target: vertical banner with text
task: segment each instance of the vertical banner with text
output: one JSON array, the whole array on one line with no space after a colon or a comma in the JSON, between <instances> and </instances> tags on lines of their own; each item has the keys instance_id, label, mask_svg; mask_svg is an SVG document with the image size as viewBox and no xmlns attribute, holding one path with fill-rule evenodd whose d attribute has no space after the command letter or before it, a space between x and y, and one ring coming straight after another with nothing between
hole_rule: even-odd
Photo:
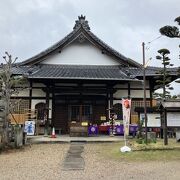
<instances>
[{"instance_id":1,"label":"vertical banner with text","mask_svg":"<svg viewBox=\"0 0 180 180\"><path fill-rule=\"evenodd\" d=\"M124 135L128 136L129 134L129 128L130 118L131 104L131 100L129 99L122 99L122 103L123 117L124 132Z\"/></svg>"}]
</instances>

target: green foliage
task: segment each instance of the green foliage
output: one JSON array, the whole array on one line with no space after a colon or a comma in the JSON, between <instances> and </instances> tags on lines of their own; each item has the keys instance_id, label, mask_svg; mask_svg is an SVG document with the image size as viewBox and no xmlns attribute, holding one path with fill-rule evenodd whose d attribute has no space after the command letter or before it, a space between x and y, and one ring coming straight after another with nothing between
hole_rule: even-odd
<instances>
[{"instance_id":1,"label":"green foliage","mask_svg":"<svg viewBox=\"0 0 180 180\"><path fill-rule=\"evenodd\" d=\"M168 56L170 53L171 52L167 49L162 49L158 50L159 55L156 56L157 59L162 61L163 68L157 72L158 76L157 77L156 83L158 84L156 88L158 88L159 85L159 88L163 88L163 93L154 93L154 97L160 99L166 99L171 98L170 92L167 90L173 90L173 86L172 88L169 83L171 82L171 80L170 71L167 69L170 65L170 58Z\"/></svg>"},{"instance_id":2,"label":"green foliage","mask_svg":"<svg viewBox=\"0 0 180 180\"><path fill-rule=\"evenodd\" d=\"M138 123L138 130L137 135L136 135L138 139L141 139L142 137L142 132L143 128L144 120L139 120Z\"/></svg>"},{"instance_id":3,"label":"green foliage","mask_svg":"<svg viewBox=\"0 0 180 180\"><path fill-rule=\"evenodd\" d=\"M179 26L180 24L180 16L176 18L175 19L174 21L178 23Z\"/></svg>"},{"instance_id":4,"label":"green foliage","mask_svg":"<svg viewBox=\"0 0 180 180\"><path fill-rule=\"evenodd\" d=\"M174 88L173 87L169 87L169 90L173 90Z\"/></svg>"},{"instance_id":5,"label":"green foliage","mask_svg":"<svg viewBox=\"0 0 180 180\"><path fill-rule=\"evenodd\" d=\"M172 38L180 38L180 31L178 27L174 26L169 26L167 25L163 27L159 30L162 35ZM178 23L179 26L180 24L180 16L178 16L174 21ZM180 68L179 66L177 73L178 78L180 78ZM180 83L180 80L178 80L174 82ZM159 59L162 57L157 57L155 58ZM179 47L180 49L180 44ZM180 54L179 57L180 59ZM166 64L165 61L164 63Z\"/></svg>"},{"instance_id":6,"label":"green foliage","mask_svg":"<svg viewBox=\"0 0 180 180\"><path fill-rule=\"evenodd\" d=\"M139 138L135 141L139 144L143 144L143 138Z\"/></svg>"},{"instance_id":7,"label":"green foliage","mask_svg":"<svg viewBox=\"0 0 180 180\"><path fill-rule=\"evenodd\" d=\"M164 48L164 49L157 50L159 51L157 52L163 56L170 54L170 51L169 50ZM166 59L168 57L163 58ZM162 57L161 58L162 60Z\"/></svg>"},{"instance_id":8,"label":"green foliage","mask_svg":"<svg viewBox=\"0 0 180 180\"><path fill-rule=\"evenodd\" d=\"M175 26L165 26L161 28L159 29L161 30L159 30L161 34L171 38L179 38L180 37L180 33L178 28Z\"/></svg>"},{"instance_id":9,"label":"green foliage","mask_svg":"<svg viewBox=\"0 0 180 180\"><path fill-rule=\"evenodd\" d=\"M178 97L177 95L174 95L170 98L175 99L179 98Z\"/></svg>"},{"instance_id":10,"label":"green foliage","mask_svg":"<svg viewBox=\"0 0 180 180\"><path fill-rule=\"evenodd\" d=\"M161 60L162 58L162 57L158 55L157 54L156 59Z\"/></svg>"},{"instance_id":11,"label":"green foliage","mask_svg":"<svg viewBox=\"0 0 180 180\"><path fill-rule=\"evenodd\" d=\"M180 38L180 32L178 27L174 26L171 26L167 25L161 28L159 29L161 30L159 30L161 34L171 38ZM176 18L175 19L174 21L178 23L179 26L180 24L180 16Z\"/></svg>"},{"instance_id":12,"label":"green foliage","mask_svg":"<svg viewBox=\"0 0 180 180\"><path fill-rule=\"evenodd\" d=\"M180 83L180 80L177 80L174 82L179 83Z\"/></svg>"}]
</instances>

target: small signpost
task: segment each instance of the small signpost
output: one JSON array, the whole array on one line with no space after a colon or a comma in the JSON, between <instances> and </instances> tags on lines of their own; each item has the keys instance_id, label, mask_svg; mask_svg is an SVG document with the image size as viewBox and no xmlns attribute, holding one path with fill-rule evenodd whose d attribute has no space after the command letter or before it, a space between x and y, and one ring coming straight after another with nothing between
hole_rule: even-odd
<instances>
[{"instance_id":1,"label":"small signpost","mask_svg":"<svg viewBox=\"0 0 180 180\"><path fill-rule=\"evenodd\" d=\"M25 125L24 132L28 133L26 134L29 135L34 135L35 133L35 121L25 121Z\"/></svg>"}]
</instances>

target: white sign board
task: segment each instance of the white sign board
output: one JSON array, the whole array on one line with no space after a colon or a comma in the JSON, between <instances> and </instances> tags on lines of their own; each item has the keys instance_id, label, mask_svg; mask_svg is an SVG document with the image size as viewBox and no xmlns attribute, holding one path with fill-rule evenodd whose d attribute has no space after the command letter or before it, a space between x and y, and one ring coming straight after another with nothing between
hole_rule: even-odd
<instances>
[{"instance_id":1,"label":"white sign board","mask_svg":"<svg viewBox=\"0 0 180 180\"><path fill-rule=\"evenodd\" d=\"M147 127L160 127L161 125L160 114L156 113L147 113ZM144 114L141 113L140 116L140 117L141 122L144 118ZM145 125L145 121L143 124L143 128Z\"/></svg>"},{"instance_id":2,"label":"white sign board","mask_svg":"<svg viewBox=\"0 0 180 180\"><path fill-rule=\"evenodd\" d=\"M180 112L167 112L167 126L178 127L179 126L180 128Z\"/></svg>"},{"instance_id":3,"label":"white sign board","mask_svg":"<svg viewBox=\"0 0 180 180\"><path fill-rule=\"evenodd\" d=\"M35 122L33 121L25 121L25 125L24 132L28 133L26 134L29 135L34 135L35 131Z\"/></svg>"}]
</instances>

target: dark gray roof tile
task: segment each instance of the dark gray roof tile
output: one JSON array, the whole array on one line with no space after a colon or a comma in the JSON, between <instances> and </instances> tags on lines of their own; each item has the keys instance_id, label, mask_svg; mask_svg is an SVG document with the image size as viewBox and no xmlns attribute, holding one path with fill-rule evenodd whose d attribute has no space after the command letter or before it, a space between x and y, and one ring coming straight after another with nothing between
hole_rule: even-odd
<instances>
[{"instance_id":1,"label":"dark gray roof tile","mask_svg":"<svg viewBox=\"0 0 180 180\"><path fill-rule=\"evenodd\" d=\"M55 79L89 79L108 80L131 80L134 78L131 78L119 69L119 66L101 66L77 65L53 65L41 64L38 68L36 65L36 68L34 72L27 77L32 78L41 78L46 79L50 78Z\"/></svg>"},{"instance_id":2,"label":"dark gray roof tile","mask_svg":"<svg viewBox=\"0 0 180 180\"><path fill-rule=\"evenodd\" d=\"M142 77L143 75L143 69L141 68L136 68L131 67L127 68L122 68L121 70L127 73L128 74L129 74L136 77ZM162 71L162 67L156 67L148 66L146 69L145 74L146 72L146 76L157 76L157 74L161 69ZM177 75L177 72L178 68L176 67L172 68L166 68L169 70L171 75Z\"/></svg>"}]
</instances>

